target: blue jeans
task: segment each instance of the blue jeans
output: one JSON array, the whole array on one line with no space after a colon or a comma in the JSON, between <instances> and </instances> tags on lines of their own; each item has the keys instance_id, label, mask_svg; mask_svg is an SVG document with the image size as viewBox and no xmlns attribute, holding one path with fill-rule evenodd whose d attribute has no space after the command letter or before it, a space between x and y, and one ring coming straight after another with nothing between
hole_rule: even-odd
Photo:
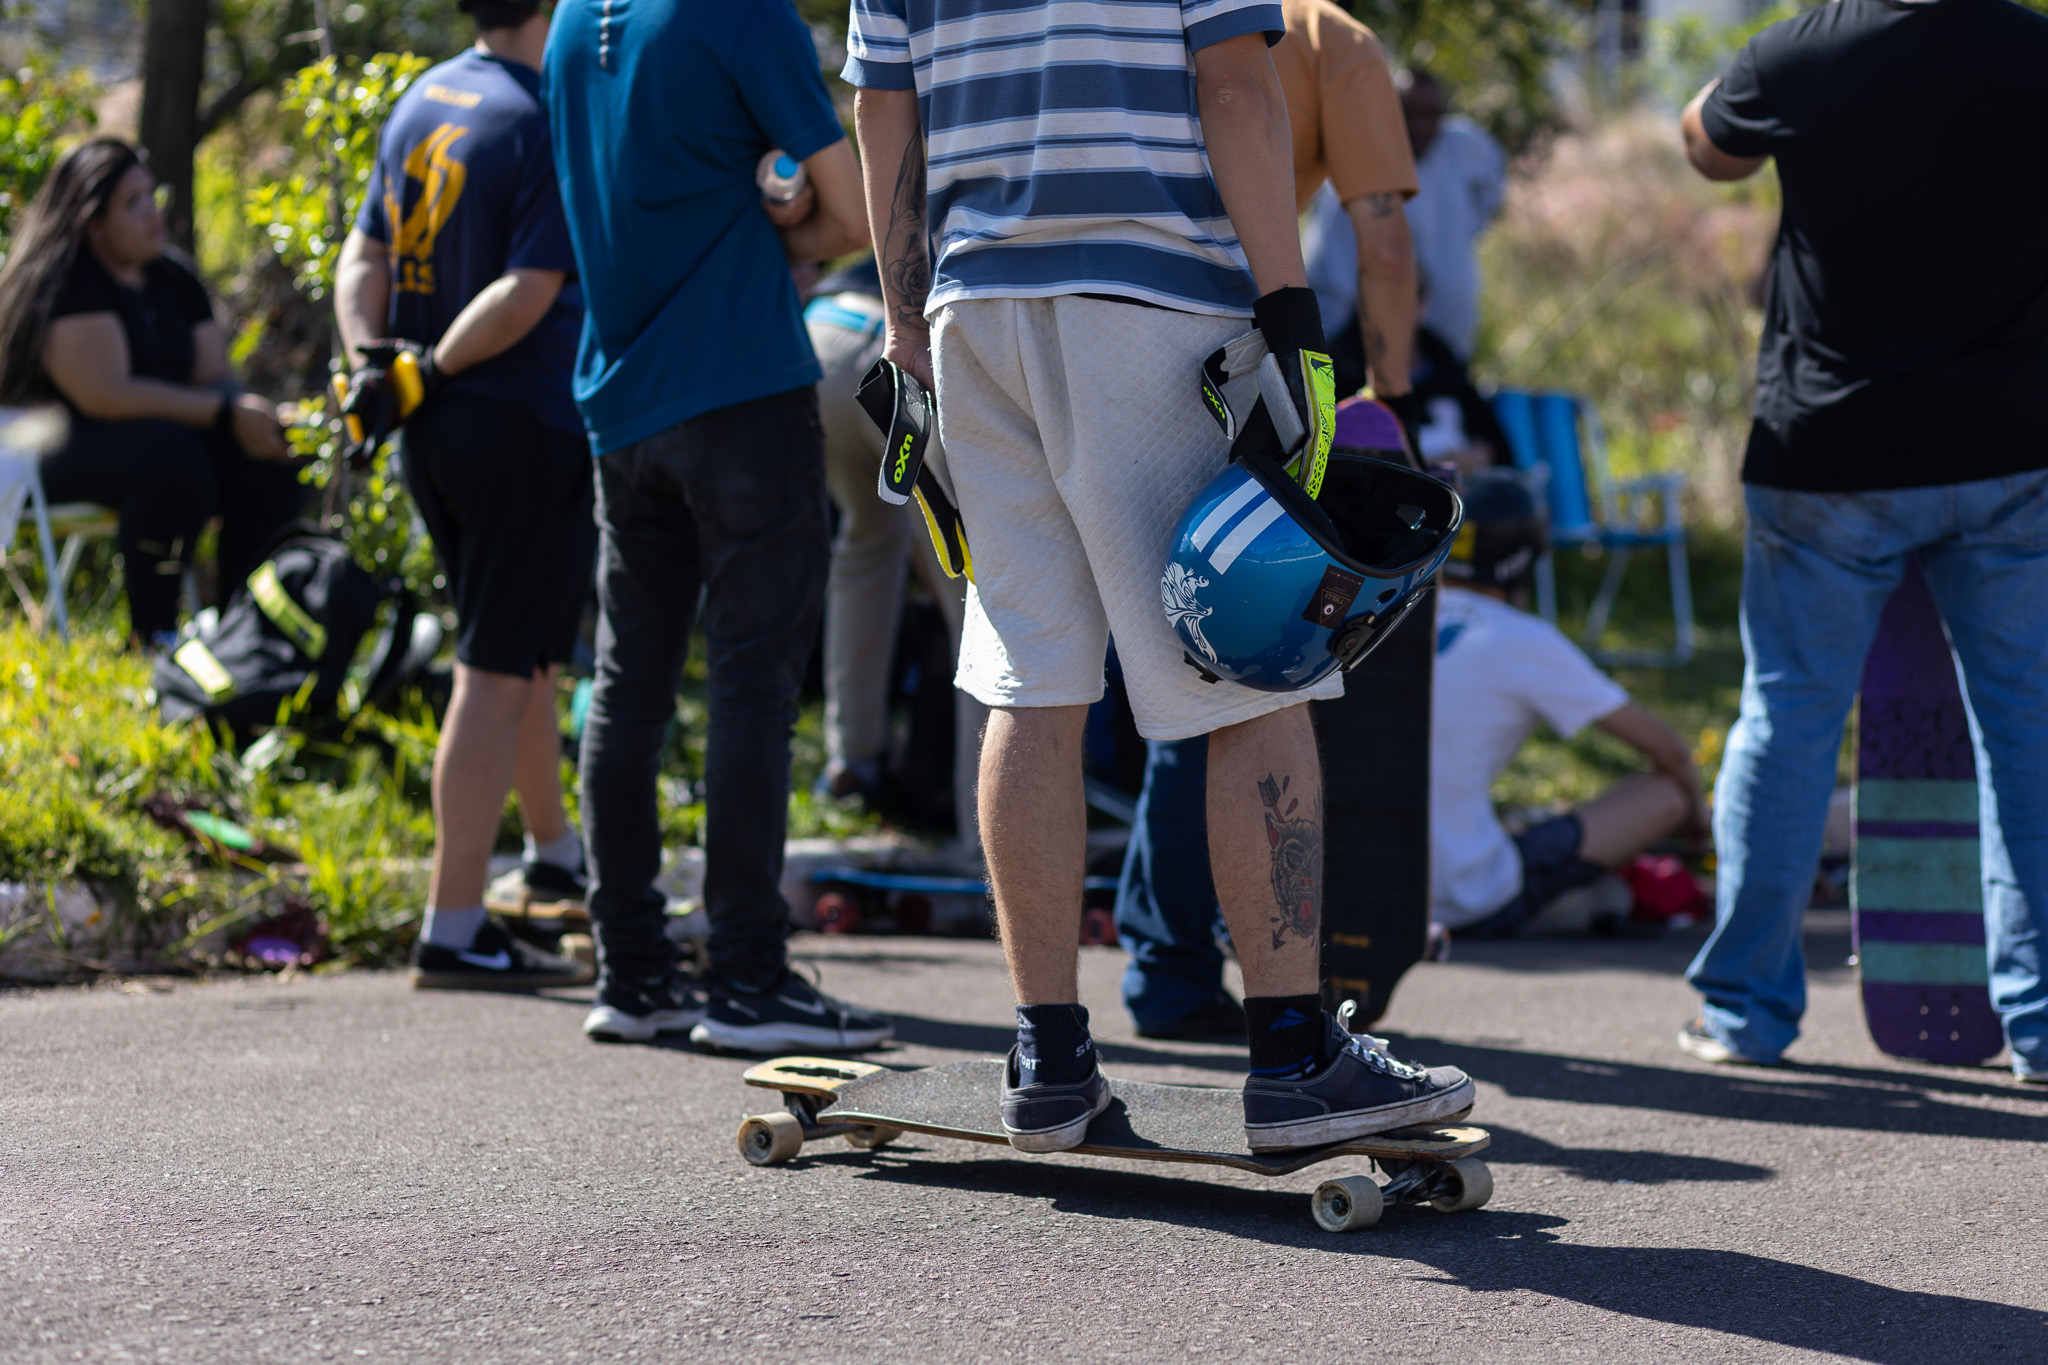
<instances>
[{"instance_id":1,"label":"blue jeans","mask_svg":"<svg viewBox=\"0 0 2048 1365\"><path fill-rule=\"evenodd\" d=\"M1956 485L1843 494L1746 487L1748 521L1741 619L1746 664L1739 719L1731 732L1716 788L1714 822L1719 862L1717 926L1686 975L1705 1000L1702 1016L1711 1032L1749 1054L1774 1058L1795 1039L1806 1002L1800 931L1819 851L1845 723L1885 603L1902 578L1904 557L1916 553L1954 648L1980 775L1983 879L1991 992L2020 1072L2048 1071L2048 986L2043 979L2043 944L2048 935L2048 593L2048 470Z\"/></svg>"},{"instance_id":2,"label":"blue jeans","mask_svg":"<svg viewBox=\"0 0 2048 1365\"><path fill-rule=\"evenodd\" d=\"M1209 1002L1223 990L1224 954L1218 940L1226 933L1211 875L1206 825L1206 779L1207 735L1171 742L1148 741L1146 770L1118 890L1115 915L1121 941L1130 958L1122 984L1125 1005L1141 1028L1166 1024Z\"/></svg>"}]
</instances>

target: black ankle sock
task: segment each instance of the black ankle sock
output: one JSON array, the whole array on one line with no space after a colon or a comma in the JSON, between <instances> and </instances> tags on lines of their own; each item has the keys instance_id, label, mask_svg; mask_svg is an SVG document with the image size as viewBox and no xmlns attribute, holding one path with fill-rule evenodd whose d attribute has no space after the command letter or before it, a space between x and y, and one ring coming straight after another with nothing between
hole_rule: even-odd
<instances>
[{"instance_id":1,"label":"black ankle sock","mask_svg":"<svg viewBox=\"0 0 2048 1365\"><path fill-rule=\"evenodd\" d=\"M1088 1027L1088 1010L1078 1005L1061 1004L1018 1007L1016 1013L1019 1054L1019 1084L1072 1084L1084 1081L1096 1066L1096 1053Z\"/></svg>"},{"instance_id":2,"label":"black ankle sock","mask_svg":"<svg viewBox=\"0 0 2048 1365\"><path fill-rule=\"evenodd\" d=\"M1250 1073L1256 1077L1286 1079L1307 1075L1320 1068L1327 1059L1322 1055L1326 1040L1320 997L1314 994L1273 997L1247 997L1244 1001L1250 1050Z\"/></svg>"}]
</instances>

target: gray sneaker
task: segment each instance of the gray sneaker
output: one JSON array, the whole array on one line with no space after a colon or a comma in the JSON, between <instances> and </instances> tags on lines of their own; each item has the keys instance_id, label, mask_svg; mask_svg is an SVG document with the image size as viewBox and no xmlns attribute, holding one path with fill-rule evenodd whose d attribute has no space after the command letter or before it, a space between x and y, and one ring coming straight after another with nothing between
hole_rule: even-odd
<instances>
[{"instance_id":1,"label":"gray sneaker","mask_svg":"<svg viewBox=\"0 0 2048 1365\"><path fill-rule=\"evenodd\" d=\"M1721 1039L1710 1030L1703 1018L1697 1017L1681 1031L1677 1041L1682 1051L1709 1063L1764 1067L1773 1067L1780 1064L1780 1059L1747 1052Z\"/></svg>"},{"instance_id":2,"label":"gray sneaker","mask_svg":"<svg viewBox=\"0 0 2048 1365\"><path fill-rule=\"evenodd\" d=\"M1014 1045L1007 1058L1001 1097L1001 1116L1004 1130L1015 1150L1037 1153L1065 1151L1083 1143L1091 1120L1108 1106L1112 1098L1109 1084L1098 1067L1083 1082L1059 1085L1040 1083L1018 1086L1018 1050Z\"/></svg>"},{"instance_id":3,"label":"gray sneaker","mask_svg":"<svg viewBox=\"0 0 2048 1365\"><path fill-rule=\"evenodd\" d=\"M1326 1015L1325 1023L1335 1055L1323 1069L1307 1077L1282 1080L1248 1076L1243 1093L1246 1138L1254 1153L1327 1145L1412 1125L1446 1121L1471 1110L1475 1089L1470 1077L1456 1067L1424 1068L1393 1059L1380 1039L1351 1034Z\"/></svg>"}]
</instances>

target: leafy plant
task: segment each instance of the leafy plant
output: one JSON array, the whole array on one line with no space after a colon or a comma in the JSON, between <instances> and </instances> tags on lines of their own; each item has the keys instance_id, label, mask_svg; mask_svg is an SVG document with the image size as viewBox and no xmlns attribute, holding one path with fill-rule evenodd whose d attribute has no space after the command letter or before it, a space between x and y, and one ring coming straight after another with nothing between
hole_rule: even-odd
<instances>
[{"instance_id":1,"label":"leafy plant","mask_svg":"<svg viewBox=\"0 0 2048 1365\"><path fill-rule=\"evenodd\" d=\"M101 92L88 72L78 67L59 68L50 55L32 52L19 70L0 76L0 254L11 237L15 218L31 200L72 140L97 128L96 103Z\"/></svg>"}]
</instances>

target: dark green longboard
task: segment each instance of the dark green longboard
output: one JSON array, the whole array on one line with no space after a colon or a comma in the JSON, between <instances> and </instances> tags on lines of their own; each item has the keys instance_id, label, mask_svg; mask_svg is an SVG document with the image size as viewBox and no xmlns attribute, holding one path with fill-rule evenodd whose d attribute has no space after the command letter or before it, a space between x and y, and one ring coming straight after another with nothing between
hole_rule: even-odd
<instances>
[{"instance_id":1,"label":"dark green longboard","mask_svg":"<svg viewBox=\"0 0 2048 1365\"><path fill-rule=\"evenodd\" d=\"M1386 1203L1428 1204L1446 1213L1478 1208L1491 1196L1491 1176L1475 1156L1491 1143L1486 1130L1452 1124L1424 1125L1313 1148L1256 1154L1245 1142L1239 1090L1124 1081L1111 1077L1112 1103L1094 1120L1076 1154L1138 1161L1218 1165L1267 1176L1285 1175L1339 1157L1368 1157L1392 1177L1384 1187L1365 1175L1326 1181L1312 1198L1313 1217L1329 1231L1346 1231L1371 1225ZM778 1165L801 1154L806 1143L841 1136L857 1148L873 1150L909 1131L1010 1148L998 1118L1004 1061L990 1057L933 1067L898 1069L840 1058L786 1057L754 1066L743 1074L747 1084L781 1093L787 1109L746 1118L737 1134L740 1154L753 1165Z\"/></svg>"},{"instance_id":2,"label":"dark green longboard","mask_svg":"<svg viewBox=\"0 0 2048 1365\"><path fill-rule=\"evenodd\" d=\"M1347 676L1343 699L1312 703L1321 759L1325 806L1325 857L1322 964L1325 1005L1334 1011L1345 1001L1356 1001L1355 1029L1369 1025L1384 1014L1402 974L1424 956L1428 940L1430 831L1429 812L1432 691L1436 646L1436 598L1432 592Z\"/></svg>"}]
</instances>

